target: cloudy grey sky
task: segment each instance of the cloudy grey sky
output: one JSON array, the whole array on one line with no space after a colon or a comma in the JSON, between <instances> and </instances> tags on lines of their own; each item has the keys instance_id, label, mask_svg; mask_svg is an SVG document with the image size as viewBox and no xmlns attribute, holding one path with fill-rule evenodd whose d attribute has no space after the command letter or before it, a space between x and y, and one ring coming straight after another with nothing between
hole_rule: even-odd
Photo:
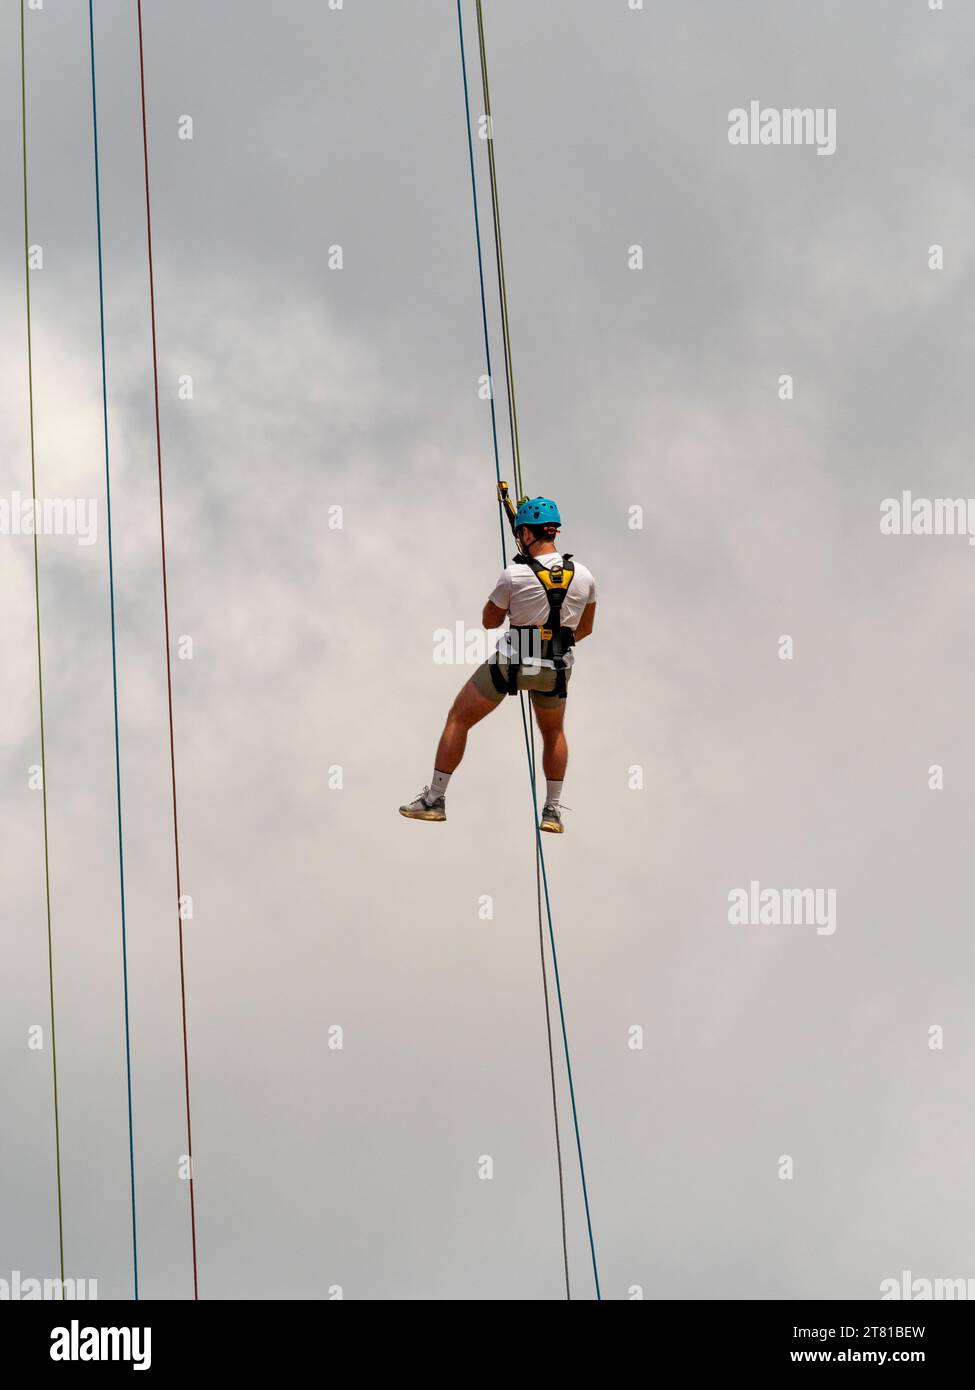
<instances>
[{"instance_id":1,"label":"cloudy grey sky","mask_svg":"<svg viewBox=\"0 0 975 1390\"><path fill-rule=\"evenodd\" d=\"M565 543L597 574L601 613L571 686L568 834L546 849L604 1297L875 1297L888 1275L973 1276L971 918L972 550L961 537L881 536L885 496L968 496L973 418L973 13L953 0L937 13L923 0L707 0L630 9L626 0L485 0L525 480L562 503ZM427 780L443 711L466 672L433 662L435 630L476 623L499 566L467 153L454 0L144 0L172 629L195 643L173 674L185 887L195 901L186 957L202 1296L487 1299L549 1299L562 1295L558 1205L536 932L530 795L514 701L475 732L441 827L405 823L395 809ZM135 2L95 0L140 1260L143 1295L182 1299L192 1292L186 1189L176 1169L185 1148ZM41 576L67 1269L124 1298L132 1292L106 534L92 548L45 537ZM58 1272L49 1054L27 1050L28 1028L47 1019L47 962L40 804L27 779L38 752L32 556L28 539L0 536L0 1040L0 1276ZM31 281L39 492L105 499L87 3L47 0L27 17L30 238L45 254ZM19 6L0 13L0 499L30 488L20 173ZM729 145L727 113L750 103L836 109L837 150ZM835 889L838 928L728 924L728 891L749 884ZM572 1149L566 1159L574 1291L593 1295Z\"/></svg>"}]
</instances>

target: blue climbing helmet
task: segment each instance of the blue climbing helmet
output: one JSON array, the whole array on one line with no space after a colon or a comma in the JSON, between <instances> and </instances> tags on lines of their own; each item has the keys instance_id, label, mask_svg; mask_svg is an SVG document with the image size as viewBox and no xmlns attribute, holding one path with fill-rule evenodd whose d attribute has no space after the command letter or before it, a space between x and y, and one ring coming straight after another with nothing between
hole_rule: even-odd
<instances>
[{"instance_id":1,"label":"blue climbing helmet","mask_svg":"<svg viewBox=\"0 0 975 1390\"><path fill-rule=\"evenodd\" d=\"M553 500L541 496L523 500L518 507L514 520L515 529L525 526L561 525L561 519L557 505Z\"/></svg>"}]
</instances>

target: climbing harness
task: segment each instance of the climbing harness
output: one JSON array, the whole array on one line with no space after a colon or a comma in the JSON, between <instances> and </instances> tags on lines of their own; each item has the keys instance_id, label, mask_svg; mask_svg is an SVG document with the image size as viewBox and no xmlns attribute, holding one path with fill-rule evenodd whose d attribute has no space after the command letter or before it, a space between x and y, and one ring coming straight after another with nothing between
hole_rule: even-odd
<instances>
[{"instance_id":1,"label":"climbing harness","mask_svg":"<svg viewBox=\"0 0 975 1390\"><path fill-rule=\"evenodd\" d=\"M559 699L565 699L567 694L565 653L575 644L575 632L561 624L561 610L575 573L571 554L565 554L560 565L548 568L533 556L518 554L513 561L530 567L542 586L549 604L549 621L547 626L512 625L508 631L514 635L506 669L503 673L497 661L491 662L490 671L493 684L500 693L513 695L517 693L518 664L537 664L541 661L552 661L556 674L554 693Z\"/></svg>"},{"instance_id":2,"label":"climbing harness","mask_svg":"<svg viewBox=\"0 0 975 1390\"><path fill-rule=\"evenodd\" d=\"M575 643L575 632L561 623L561 611L575 572L571 554L564 554L560 565L548 567L522 550L513 561L529 566L542 586L549 604L549 625L512 625L508 632L513 635L506 668L502 671L497 658L490 663L490 673L493 685L499 693L512 696L518 693L518 665L538 665L540 661L552 661L556 672L556 683L552 693L560 699L566 699L567 691L565 654ZM509 495L507 482L501 480L497 484L499 500L507 515L517 543L517 530L524 526L551 527L553 534L562 521L556 504L547 498L522 498L516 509Z\"/></svg>"},{"instance_id":3,"label":"climbing harness","mask_svg":"<svg viewBox=\"0 0 975 1390\"><path fill-rule=\"evenodd\" d=\"M532 634L536 632L541 636L541 660L552 660L557 674L556 695L563 700L566 696L565 654L575 643L575 632L561 624L561 611L575 572L570 553L562 556L562 564L546 568L538 559L529 555L518 555L514 561L529 566L542 585L549 605L549 625L535 628L515 627L515 632Z\"/></svg>"}]
</instances>

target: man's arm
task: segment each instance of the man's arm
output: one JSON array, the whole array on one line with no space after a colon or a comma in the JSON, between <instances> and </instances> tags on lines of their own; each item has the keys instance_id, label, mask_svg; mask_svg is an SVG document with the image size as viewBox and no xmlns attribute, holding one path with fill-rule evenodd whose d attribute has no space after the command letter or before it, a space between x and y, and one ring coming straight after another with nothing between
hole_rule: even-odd
<instances>
[{"instance_id":1,"label":"man's arm","mask_svg":"<svg viewBox=\"0 0 975 1390\"><path fill-rule=\"evenodd\" d=\"M482 624L485 629L492 629L500 627L503 623L507 615L507 609L501 608L489 599L484 607L482 617Z\"/></svg>"},{"instance_id":2,"label":"man's arm","mask_svg":"<svg viewBox=\"0 0 975 1390\"><path fill-rule=\"evenodd\" d=\"M590 602L584 609L579 621L579 623L575 630L575 636L576 642L580 641L592 633L594 625L596 606L596 602Z\"/></svg>"}]
</instances>

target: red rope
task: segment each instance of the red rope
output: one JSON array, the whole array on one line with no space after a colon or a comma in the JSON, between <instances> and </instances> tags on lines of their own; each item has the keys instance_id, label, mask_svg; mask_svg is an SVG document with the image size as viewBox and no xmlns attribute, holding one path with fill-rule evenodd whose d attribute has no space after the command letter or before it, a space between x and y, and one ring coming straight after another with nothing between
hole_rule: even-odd
<instances>
[{"instance_id":1,"label":"red rope","mask_svg":"<svg viewBox=\"0 0 975 1390\"><path fill-rule=\"evenodd\" d=\"M169 606L159 398L158 367L151 220L142 17L142 0L137 0L138 27L146 206L155 423L159 494L159 507L166 651L167 686L175 859L184 1074L193 1274L194 1299L199 1299L190 1092L183 923L180 907L182 902L177 796Z\"/></svg>"}]
</instances>

